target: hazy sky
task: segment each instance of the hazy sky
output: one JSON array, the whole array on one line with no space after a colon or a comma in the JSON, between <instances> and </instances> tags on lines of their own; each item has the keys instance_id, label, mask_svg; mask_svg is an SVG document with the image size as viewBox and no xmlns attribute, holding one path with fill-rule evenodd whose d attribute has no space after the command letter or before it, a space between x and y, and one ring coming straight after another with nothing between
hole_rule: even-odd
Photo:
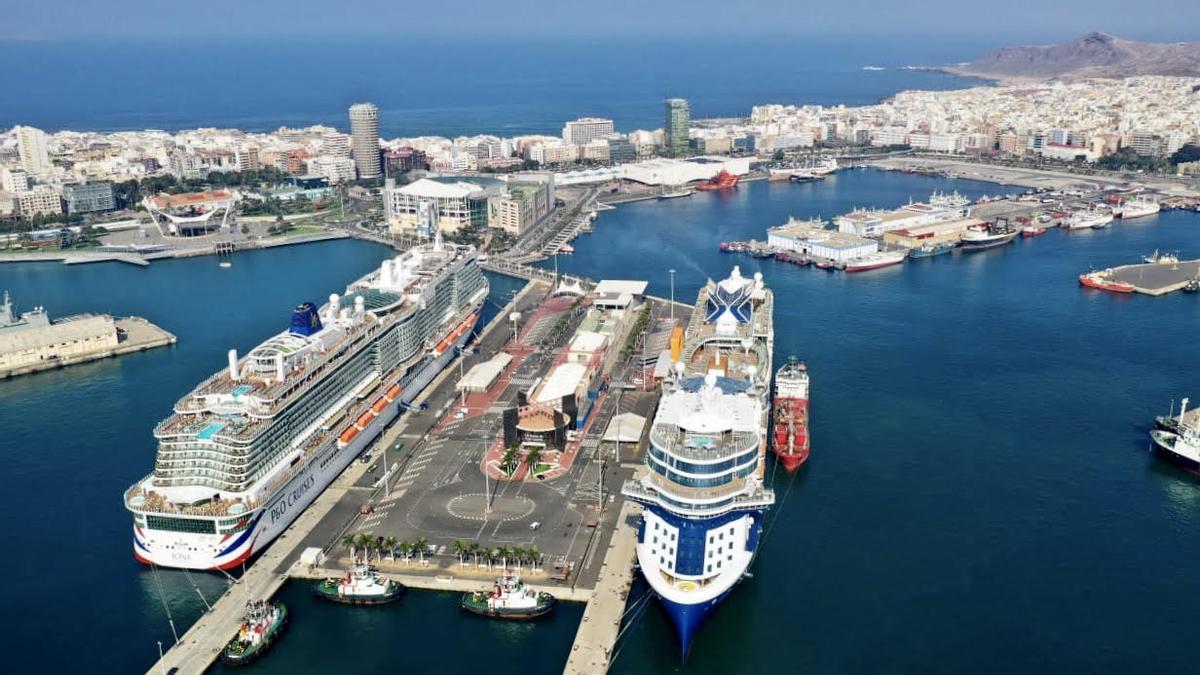
<instances>
[{"instance_id":1,"label":"hazy sky","mask_svg":"<svg viewBox=\"0 0 1200 675\"><path fill-rule=\"evenodd\" d=\"M1200 40L1200 0L887 0L438 0L0 0L0 40L51 40L92 36L378 36L451 35L457 39L482 38L532 39L570 35L720 37L907 34L917 41L931 35L976 35L993 44L1000 38L1053 41L1096 30L1143 40Z\"/></svg>"}]
</instances>

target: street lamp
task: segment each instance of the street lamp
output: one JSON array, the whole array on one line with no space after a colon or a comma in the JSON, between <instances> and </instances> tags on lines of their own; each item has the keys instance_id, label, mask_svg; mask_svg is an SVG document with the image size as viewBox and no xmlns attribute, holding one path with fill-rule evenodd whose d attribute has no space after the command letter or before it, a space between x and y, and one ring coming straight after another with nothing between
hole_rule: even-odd
<instances>
[{"instance_id":1,"label":"street lamp","mask_svg":"<svg viewBox=\"0 0 1200 675\"><path fill-rule=\"evenodd\" d=\"M672 329L674 327L674 279L676 270L672 268L669 269L670 281L670 316Z\"/></svg>"}]
</instances>

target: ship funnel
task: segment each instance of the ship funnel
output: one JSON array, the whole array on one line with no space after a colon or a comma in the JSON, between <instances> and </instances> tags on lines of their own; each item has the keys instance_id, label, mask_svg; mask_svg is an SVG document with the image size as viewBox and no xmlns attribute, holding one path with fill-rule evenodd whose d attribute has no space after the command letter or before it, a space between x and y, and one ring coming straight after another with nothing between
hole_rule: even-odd
<instances>
[{"instance_id":1,"label":"ship funnel","mask_svg":"<svg viewBox=\"0 0 1200 675\"><path fill-rule=\"evenodd\" d=\"M228 351L229 377L234 381L240 381L240 376L238 368L238 357L236 349L231 349Z\"/></svg>"},{"instance_id":2,"label":"ship funnel","mask_svg":"<svg viewBox=\"0 0 1200 675\"><path fill-rule=\"evenodd\" d=\"M285 379L284 362L284 358L282 353L276 353L275 358L275 367L277 379L281 382Z\"/></svg>"}]
</instances>

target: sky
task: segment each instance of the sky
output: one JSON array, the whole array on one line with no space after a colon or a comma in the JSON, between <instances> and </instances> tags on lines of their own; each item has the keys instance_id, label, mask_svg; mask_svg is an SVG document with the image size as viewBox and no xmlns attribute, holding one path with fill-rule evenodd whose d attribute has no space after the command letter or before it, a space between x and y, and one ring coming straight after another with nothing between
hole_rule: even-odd
<instances>
[{"instance_id":1,"label":"sky","mask_svg":"<svg viewBox=\"0 0 1200 675\"><path fill-rule=\"evenodd\" d=\"M1139 40L1200 40L1200 2L1193 0L1040 0L663 0L455 0L447 1L401 0L0 0L0 41L57 41L83 38L209 36L248 38L292 37L307 38L355 36L381 38L446 36L456 39L532 39L578 36L618 38L629 37L739 38L844 35L848 37L907 34L916 39L945 35L978 35L989 43L1000 41L1053 42L1096 30Z\"/></svg>"}]
</instances>

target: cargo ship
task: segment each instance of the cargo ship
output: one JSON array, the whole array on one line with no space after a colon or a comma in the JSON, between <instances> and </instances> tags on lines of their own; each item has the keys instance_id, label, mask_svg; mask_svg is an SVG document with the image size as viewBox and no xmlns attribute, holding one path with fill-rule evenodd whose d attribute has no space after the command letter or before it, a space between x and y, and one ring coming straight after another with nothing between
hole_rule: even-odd
<instances>
[{"instance_id":1,"label":"cargo ship","mask_svg":"<svg viewBox=\"0 0 1200 675\"><path fill-rule=\"evenodd\" d=\"M682 652L686 654L704 621L747 575L762 539L764 514L775 501L774 492L763 484L768 423L773 343L773 295L758 274L748 280L735 266L729 277L719 282L710 281L702 288L671 373L663 385L663 394L650 429L645 475L625 482L621 493L645 506L637 535L636 553L641 573L666 610L676 630Z\"/></svg>"},{"instance_id":2,"label":"cargo ship","mask_svg":"<svg viewBox=\"0 0 1200 675\"><path fill-rule=\"evenodd\" d=\"M133 556L144 564L195 569L232 569L266 547L396 418L455 357L472 336L489 289L472 246L444 245L439 234L434 241L408 250L346 287L344 295L331 294L327 304L303 303L294 309L288 328L262 342L242 358L230 349L227 366L204 380L175 404L173 412L153 429L158 445L154 470L125 491L124 504L133 516Z\"/></svg>"},{"instance_id":3,"label":"cargo ship","mask_svg":"<svg viewBox=\"0 0 1200 675\"><path fill-rule=\"evenodd\" d=\"M1135 286L1130 283L1115 281L1108 278L1109 270L1102 272L1092 272L1079 275L1079 284L1085 287L1119 293L1131 293L1135 290Z\"/></svg>"},{"instance_id":4,"label":"cargo ship","mask_svg":"<svg viewBox=\"0 0 1200 675\"><path fill-rule=\"evenodd\" d=\"M695 186L695 190L706 191L712 191L730 189L736 187L740 179L738 175L732 174L725 170L722 170L714 177Z\"/></svg>"},{"instance_id":5,"label":"cargo ship","mask_svg":"<svg viewBox=\"0 0 1200 675\"><path fill-rule=\"evenodd\" d=\"M808 427L809 378L805 363L790 356L787 362L775 375L775 396L773 402L772 451L788 472L793 471L808 460L810 449L810 441Z\"/></svg>"}]
</instances>

